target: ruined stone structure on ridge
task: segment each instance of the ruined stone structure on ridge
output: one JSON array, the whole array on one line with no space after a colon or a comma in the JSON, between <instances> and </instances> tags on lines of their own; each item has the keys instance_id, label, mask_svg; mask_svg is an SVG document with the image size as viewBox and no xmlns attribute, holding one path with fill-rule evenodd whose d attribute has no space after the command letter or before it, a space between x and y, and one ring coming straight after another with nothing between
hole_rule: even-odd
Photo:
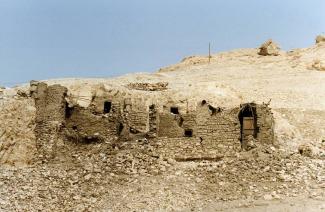
<instances>
[{"instance_id":1,"label":"ruined stone structure on ridge","mask_svg":"<svg viewBox=\"0 0 325 212\"><path fill-rule=\"evenodd\" d=\"M180 159L189 157L198 158L207 158L219 155L230 155L239 150L247 147L247 137L253 137L257 142L266 143L274 143L273 114L267 104L260 104L250 103L238 105L230 108L226 108L209 104L209 99L203 99L193 105L186 102L175 102L158 99L154 100L131 97L127 97L118 92L113 94L102 89L92 97L91 103L86 107L71 103L71 99L67 94L67 88L60 85L48 85L44 83L31 82L31 93L34 98L37 110L36 117L36 133L38 149L43 157L49 159L54 157L57 139L81 142L101 142L116 137L119 141L145 138L157 147L156 151L161 155Z\"/></svg>"}]
</instances>

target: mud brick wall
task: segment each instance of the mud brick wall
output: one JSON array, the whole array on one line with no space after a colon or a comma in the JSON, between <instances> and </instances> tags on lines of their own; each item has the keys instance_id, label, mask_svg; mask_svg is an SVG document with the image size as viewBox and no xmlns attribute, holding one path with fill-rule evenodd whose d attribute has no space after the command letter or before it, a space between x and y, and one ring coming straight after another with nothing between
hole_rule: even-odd
<instances>
[{"instance_id":1,"label":"mud brick wall","mask_svg":"<svg viewBox=\"0 0 325 212\"><path fill-rule=\"evenodd\" d=\"M189 113L187 114L182 114L181 117L183 120L183 124L182 122L181 127L185 130L192 130L193 133L192 136L195 137L197 133L197 126L196 117L197 117L196 113ZM184 136L184 131L183 134L180 136Z\"/></svg>"},{"instance_id":2,"label":"mud brick wall","mask_svg":"<svg viewBox=\"0 0 325 212\"><path fill-rule=\"evenodd\" d=\"M89 108L88 109L92 110L93 113L100 114L104 114L104 105L106 101L111 102L111 109L109 113L120 114L121 112L121 103L119 100L119 99L111 97L112 96L106 96L104 97L95 97L92 102Z\"/></svg>"},{"instance_id":3,"label":"mud brick wall","mask_svg":"<svg viewBox=\"0 0 325 212\"><path fill-rule=\"evenodd\" d=\"M140 132L145 132L149 131L149 115L148 111L142 110L134 110L132 109L129 113L129 126L134 129L135 129Z\"/></svg>"},{"instance_id":4,"label":"mud brick wall","mask_svg":"<svg viewBox=\"0 0 325 212\"><path fill-rule=\"evenodd\" d=\"M240 137L241 131L240 123L238 115L241 108L237 107L228 109L219 109L215 112L212 112L208 105L199 105L196 110L195 114L186 114L182 116L184 120L181 128L180 126L177 117L182 115L164 114L160 114L158 145L157 146L158 152L164 156L169 157L188 159L210 158L222 156L232 155L236 152L240 151L241 147ZM265 105L256 105L257 126L259 130L257 136L257 141L264 143L272 143L274 139L274 124L273 115L270 108ZM189 129L193 126L193 137L191 138L184 137L182 132L185 128ZM186 124L186 119L189 122Z\"/></svg>"},{"instance_id":5,"label":"mud brick wall","mask_svg":"<svg viewBox=\"0 0 325 212\"><path fill-rule=\"evenodd\" d=\"M219 112L213 115L210 115L203 120L202 119L198 123L198 129L197 136L202 137L203 140L208 140L212 142L216 142L220 144L229 144L233 145L239 143L240 129L240 124L236 113L231 110ZM200 116L200 114L197 115Z\"/></svg>"},{"instance_id":6,"label":"mud brick wall","mask_svg":"<svg viewBox=\"0 0 325 212\"><path fill-rule=\"evenodd\" d=\"M176 114L166 113L161 113L159 114L158 133L158 137L165 137L172 138L183 137L184 135L184 129L180 126L181 116Z\"/></svg>"},{"instance_id":7,"label":"mud brick wall","mask_svg":"<svg viewBox=\"0 0 325 212\"><path fill-rule=\"evenodd\" d=\"M158 112L155 104L149 106L149 130L148 135L150 138L154 138L157 137L157 133L158 125L157 127L159 120Z\"/></svg>"},{"instance_id":8,"label":"mud brick wall","mask_svg":"<svg viewBox=\"0 0 325 212\"><path fill-rule=\"evenodd\" d=\"M67 93L67 89L65 87L58 85L47 86L45 83L39 83L37 86L36 93L34 94L36 110L36 125L35 130L36 140L36 144L39 156L45 160L49 160L55 156L56 148L56 143L60 138L60 132L65 120L66 101L65 98Z\"/></svg>"},{"instance_id":9,"label":"mud brick wall","mask_svg":"<svg viewBox=\"0 0 325 212\"><path fill-rule=\"evenodd\" d=\"M64 121L65 117L65 98L67 91L65 87L58 85L47 86L47 84L43 83L39 83L37 87L37 90L35 95L36 117L36 122L55 121L60 121L60 122Z\"/></svg>"},{"instance_id":10,"label":"mud brick wall","mask_svg":"<svg viewBox=\"0 0 325 212\"><path fill-rule=\"evenodd\" d=\"M148 132L149 130L149 107L143 99L139 98L135 98L124 102L127 105L129 105L129 109L127 111L123 111L128 113L128 119L127 121L129 126L137 131L142 132Z\"/></svg>"},{"instance_id":11,"label":"mud brick wall","mask_svg":"<svg viewBox=\"0 0 325 212\"><path fill-rule=\"evenodd\" d=\"M70 117L67 117L66 122L66 136L71 140L88 142L95 141L104 141L104 140L117 135L118 125L118 118L119 118L118 114L111 113L98 115L99 114L94 114L88 109L78 107L74 107Z\"/></svg>"},{"instance_id":12,"label":"mud brick wall","mask_svg":"<svg viewBox=\"0 0 325 212\"><path fill-rule=\"evenodd\" d=\"M266 143L270 144L274 142L274 121L273 114L270 108L265 105L257 105L256 109L257 119L257 128L258 126L257 140L262 143Z\"/></svg>"},{"instance_id":13,"label":"mud brick wall","mask_svg":"<svg viewBox=\"0 0 325 212\"><path fill-rule=\"evenodd\" d=\"M61 139L60 136L62 124L60 122L56 121L48 121L44 122L39 122L37 123L34 131L35 131L36 139L36 146L38 153L38 157L43 160L49 160L55 157L56 153L57 145L58 140Z\"/></svg>"}]
</instances>

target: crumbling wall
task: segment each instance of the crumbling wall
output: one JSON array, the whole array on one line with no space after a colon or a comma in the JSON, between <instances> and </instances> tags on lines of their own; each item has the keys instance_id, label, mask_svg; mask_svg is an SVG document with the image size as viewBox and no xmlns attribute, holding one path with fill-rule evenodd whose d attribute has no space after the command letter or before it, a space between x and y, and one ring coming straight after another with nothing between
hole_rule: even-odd
<instances>
[{"instance_id":1,"label":"crumbling wall","mask_svg":"<svg viewBox=\"0 0 325 212\"><path fill-rule=\"evenodd\" d=\"M185 130L191 131L192 133L192 135L185 135L185 136L190 137L195 137L197 132L197 125L196 120L197 114L195 113L188 113L186 114L182 114L181 116L182 120L181 126L184 130L183 135L184 136Z\"/></svg>"},{"instance_id":2,"label":"crumbling wall","mask_svg":"<svg viewBox=\"0 0 325 212\"><path fill-rule=\"evenodd\" d=\"M149 110L148 106L144 100L140 98L132 98L131 101L130 109L126 111L123 111L128 113L128 124L130 128L137 132L141 132L144 133L149 131Z\"/></svg>"},{"instance_id":3,"label":"crumbling wall","mask_svg":"<svg viewBox=\"0 0 325 212\"><path fill-rule=\"evenodd\" d=\"M149 138L155 138L157 137L157 133L159 120L159 116L156 105L154 104L153 104L149 106L149 130L148 134Z\"/></svg>"},{"instance_id":4,"label":"crumbling wall","mask_svg":"<svg viewBox=\"0 0 325 212\"><path fill-rule=\"evenodd\" d=\"M113 113L100 115L91 113L91 110L75 106L72 110L71 115L66 118L66 135L68 139L76 141L85 142L92 142L103 141L113 136L117 136L118 127L117 125L118 115ZM116 105L112 106L116 108Z\"/></svg>"},{"instance_id":5,"label":"crumbling wall","mask_svg":"<svg viewBox=\"0 0 325 212\"><path fill-rule=\"evenodd\" d=\"M36 121L35 133L36 139L36 144L37 150L41 159L46 160L52 159L55 155L57 142L60 138L60 133L65 121L66 102L65 98L67 93L67 88L60 85L54 85L48 86L44 83L38 83L36 91L32 94L35 100L36 114L35 122Z\"/></svg>"},{"instance_id":6,"label":"crumbling wall","mask_svg":"<svg viewBox=\"0 0 325 212\"><path fill-rule=\"evenodd\" d=\"M172 138L183 137L184 131L184 129L180 126L182 121L181 116L176 114L169 113L164 112L159 114L158 133L158 137L165 137Z\"/></svg>"},{"instance_id":7,"label":"crumbling wall","mask_svg":"<svg viewBox=\"0 0 325 212\"><path fill-rule=\"evenodd\" d=\"M156 139L158 151L163 155L179 158L214 158L231 154L241 148L241 120L239 115L242 111L242 106L231 108L223 108L211 105L205 100L194 105L185 101L178 103L170 101L163 103L153 103L143 98L136 98L126 97L124 93L118 92L110 93L103 90L99 96L94 95L88 107L82 107L78 105L68 105L65 99L67 88L57 85L49 86L40 82L32 95L35 99L36 109L36 129L37 145L41 155L47 158L52 158L55 152L56 142L63 136L62 129L64 127L64 134L68 140L88 142L109 140L113 138L128 139L136 139L146 137ZM272 143L274 139L273 124L274 126L273 115L267 104L260 105L250 103L245 105L254 108L256 128L256 141L266 143Z\"/></svg>"},{"instance_id":8,"label":"crumbling wall","mask_svg":"<svg viewBox=\"0 0 325 212\"><path fill-rule=\"evenodd\" d=\"M222 109L210 108L213 106L206 105L208 106L203 106L199 109L200 113L197 114L198 119L197 121L198 125L197 136L201 138L205 145L208 146L218 152L218 154L224 154L228 151L234 147L240 146L239 135L240 137L240 125L238 120L237 115L238 110L236 108L230 109L226 109L220 110Z\"/></svg>"},{"instance_id":9,"label":"crumbling wall","mask_svg":"<svg viewBox=\"0 0 325 212\"><path fill-rule=\"evenodd\" d=\"M163 113L158 116L160 116L158 134L158 142L157 144L158 152L164 156L177 158L180 160L186 160L209 159L213 160L223 156L232 155L241 149L241 124L239 118L240 107L230 108L227 109L213 106L204 101L203 103L198 104L195 113L179 114ZM266 104L261 105L253 104L256 108L257 126L257 142L266 143L273 143L274 139L274 126L273 115L270 108ZM183 134L185 129L193 129L192 138L187 137ZM179 120L183 123L181 125Z\"/></svg>"},{"instance_id":10,"label":"crumbling wall","mask_svg":"<svg viewBox=\"0 0 325 212\"><path fill-rule=\"evenodd\" d=\"M263 104L264 105L257 105L256 109L257 119L257 128L258 126L257 140L262 143L266 143L271 144L274 142L274 121L273 114L271 110L267 105Z\"/></svg>"}]
</instances>

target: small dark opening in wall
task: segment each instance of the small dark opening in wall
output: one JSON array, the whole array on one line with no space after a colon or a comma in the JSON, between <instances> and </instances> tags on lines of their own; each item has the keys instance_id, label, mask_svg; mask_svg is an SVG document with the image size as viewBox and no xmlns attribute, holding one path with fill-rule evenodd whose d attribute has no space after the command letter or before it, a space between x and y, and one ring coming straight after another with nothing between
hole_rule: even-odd
<instances>
[{"instance_id":1,"label":"small dark opening in wall","mask_svg":"<svg viewBox=\"0 0 325 212\"><path fill-rule=\"evenodd\" d=\"M104 104L104 113L109 113L111 110L111 104L113 104L109 101L105 101Z\"/></svg>"},{"instance_id":2,"label":"small dark opening in wall","mask_svg":"<svg viewBox=\"0 0 325 212\"><path fill-rule=\"evenodd\" d=\"M192 137L193 135L193 130L191 129L186 129L184 132L184 136L187 137Z\"/></svg>"},{"instance_id":3,"label":"small dark opening in wall","mask_svg":"<svg viewBox=\"0 0 325 212\"><path fill-rule=\"evenodd\" d=\"M153 104L154 105L150 105L149 108L150 110L154 110L155 109L155 105Z\"/></svg>"},{"instance_id":4,"label":"small dark opening in wall","mask_svg":"<svg viewBox=\"0 0 325 212\"><path fill-rule=\"evenodd\" d=\"M209 106L209 110L211 111L211 115L215 115L217 111L218 110L210 105Z\"/></svg>"},{"instance_id":5,"label":"small dark opening in wall","mask_svg":"<svg viewBox=\"0 0 325 212\"><path fill-rule=\"evenodd\" d=\"M72 115L74 108L73 107L69 107L69 105L70 104L66 103L65 110L65 118L70 118Z\"/></svg>"},{"instance_id":6,"label":"small dark opening in wall","mask_svg":"<svg viewBox=\"0 0 325 212\"><path fill-rule=\"evenodd\" d=\"M178 107L171 107L170 110L171 113L175 114L179 114L179 112Z\"/></svg>"},{"instance_id":7,"label":"small dark opening in wall","mask_svg":"<svg viewBox=\"0 0 325 212\"><path fill-rule=\"evenodd\" d=\"M77 126L75 125L73 125L72 128L73 130L77 130Z\"/></svg>"},{"instance_id":8,"label":"small dark opening in wall","mask_svg":"<svg viewBox=\"0 0 325 212\"><path fill-rule=\"evenodd\" d=\"M118 135L120 135L121 134L124 127L122 123L119 123L118 128Z\"/></svg>"},{"instance_id":9,"label":"small dark opening in wall","mask_svg":"<svg viewBox=\"0 0 325 212\"><path fill-rule=\"evenodd\" d=\"M207 103L206 100L202 100L201 104L202 106L206 104Z\"/></svg>"}]
</instances>

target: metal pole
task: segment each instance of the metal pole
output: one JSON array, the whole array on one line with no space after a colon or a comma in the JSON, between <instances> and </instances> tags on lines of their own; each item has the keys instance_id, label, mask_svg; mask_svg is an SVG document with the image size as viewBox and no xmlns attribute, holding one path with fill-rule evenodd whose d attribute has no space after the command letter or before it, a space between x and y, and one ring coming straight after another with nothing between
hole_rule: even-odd
<instances>
[{"instance_id":1,"label":"metal pole","mask_svg":"<svg viewBox=\"0 0 325 212\"><path fill-rule=\"evenodd\" d=\"M209 41L209 62L210 64L211 54L211 45Z\"/></svg>"}]
</instances>

